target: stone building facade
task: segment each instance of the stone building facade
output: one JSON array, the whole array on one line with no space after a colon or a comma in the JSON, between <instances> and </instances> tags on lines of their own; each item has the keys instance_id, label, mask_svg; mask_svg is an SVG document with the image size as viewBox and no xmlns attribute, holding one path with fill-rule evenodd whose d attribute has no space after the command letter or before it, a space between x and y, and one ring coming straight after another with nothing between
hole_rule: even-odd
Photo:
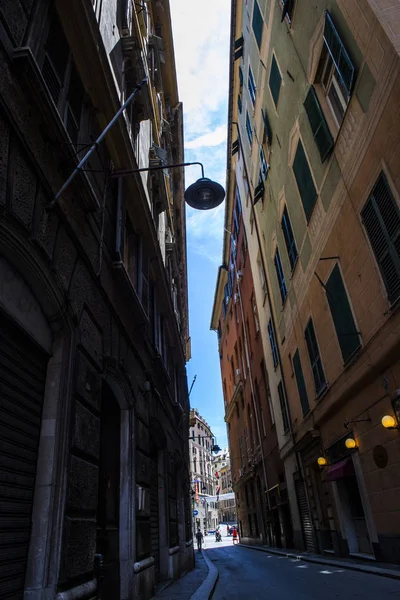
<instances>
[{"instance_id":1,"label":"stone building facade","mask_svg":"<svg viewBox=\"0 0 400 600\"><path fill-rule=\"evenodd\" d=\"M210 427L204 418L200 415L198 410L194 408L190 410L189 428L189 475L191 487L191 498L193 513L193 530L197 531L198 527L206 531L209 529L215 529L218 523L218 515L216 502L207 498L214 496L216 492L217 482L213 468L212 462L213 458L212 451L215 439L213 435Z\"/></svg>"},{"instance_id":2,"label":"stone building facade","mask_svg":"<svg viewBox=\"0 0 400 600\"><path fill-rule=\"evenodd\" d=\"M235 499L224 499L223 495L233 493L229 449L225 447L222 451L213 457L213 468L221 498L218 501L218 523L231 523L236 522L236 506Z\"/></svg>"},{"instance_id":3,"label":"stone building facade","mask_svg":"<svg viewBox=\"0 0 400 600\"><path fill-rule=\"evenodd\" d=\"M264 301L272 323L272 331L261 327L261 335L275 352L282 384L278 397L271 394L277 425L280 454L284 461L296 545L312 551L361 556L400 563L399 462L399 429L386 430L381 423L383 415L392 416L395 427L399 421L399 333L400 257L398 234L400 225L399 114L400 82L399 37L396 32L400 8L383 2L333 0L315 3L250 1L232 1L232 50L230 92L229 150L234 158L228 167L234 172L240 193L244 188L243 215L249 246L255 288L265 288ZM260 315L264 306L257 294L257 307Z\"/></svg>"},{"instance_id":4,"label":"stone building facade","mask_svg":"<svg viewBox=\"0 0 400 600\"><path fill-rule=\"evenodd\" d=\"M0 318L2 398L0 408L0 458L2 551L6 551L0 565L1 595L34 600L56 598L150 598L158 581L178 577L192 566L187 439L189 407L185 367L188 337L184 180L183 169L118 175L120 171L183 161L182 106L178 99L168 1L142 5L120 0L86 1L17 0L0 5ZM138 83L148 76L148 81L136 95L130 108L121 116L57 203L53 202L56 193Z\"/></svg>"}]
</instances>

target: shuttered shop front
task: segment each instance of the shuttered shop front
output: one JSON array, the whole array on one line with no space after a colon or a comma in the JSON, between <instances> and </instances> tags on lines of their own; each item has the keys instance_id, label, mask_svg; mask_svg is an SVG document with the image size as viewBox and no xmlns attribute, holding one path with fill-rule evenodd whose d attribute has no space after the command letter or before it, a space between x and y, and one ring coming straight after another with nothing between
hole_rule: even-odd
<instances>
[{"instance_id":1,"label":"shuttered shop front","mask_svg":"<svg viewBox=\"0 0 400 600\"><path fill-rule=\"evenodd\" d=\"M307 500L306 493L305 485L303 480L299 479L295 481L295 487L298 505L304 538L305 543L307 551L315 552L315 546L313 532L313 527L310 513Z\"/></svg>"},{"instance_id":2,"label":"shuttered shop front","mask_svg":"<svg viewBox=\"0 0 400 600\"><path fill-rule=\"evenodd\" d=\"M0 599L22 599L29 545L32 509L36 470L47 361L48 356L3 315L0 313Z\"/></svg>"}]
</instances>

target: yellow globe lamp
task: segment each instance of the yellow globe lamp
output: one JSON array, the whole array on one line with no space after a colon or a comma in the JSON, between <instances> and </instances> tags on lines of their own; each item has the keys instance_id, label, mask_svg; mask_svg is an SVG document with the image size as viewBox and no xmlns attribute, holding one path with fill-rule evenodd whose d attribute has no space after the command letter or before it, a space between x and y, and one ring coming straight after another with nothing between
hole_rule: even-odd
<instances>
[{"instance_id":1,"label":"yellow globe lamp","mask_svg":"<svg viewBox=\"0 0 400 600\"><path fill-rule=\"evenodd\" d=\"M345 445L347 449L352 449L356 448L356 441L352 438L347 438L345 442Z\"/></svg>"},{"instance_id":2,"label":"yellow globe lamp","mask_svg":"<svg viewBox=\"0 0 400 600\"><path fill-rule=\"evenodd\" d=\"M383 426L387 429L390 429L398 427L397 426L396 422L393 416L389 415L387 415L383 417L381 422Z\"/></svg>"},{"instance_id":3,"label":"yellow globe lamp","mask_svg":"<svg viewBox=\"0 0 400 600\"><path fill-rule=\"evenodd\" d=\"M317 460L318 465L321 467L327 466L328 463L326 458L324 457L319 457Z\"/></svg>"}]
</instances>

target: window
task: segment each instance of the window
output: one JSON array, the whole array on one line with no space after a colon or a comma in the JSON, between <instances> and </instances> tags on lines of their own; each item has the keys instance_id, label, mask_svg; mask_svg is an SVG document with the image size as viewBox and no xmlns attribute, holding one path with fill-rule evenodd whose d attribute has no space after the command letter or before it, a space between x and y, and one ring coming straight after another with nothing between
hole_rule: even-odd
<instances>
[{"instance_id":1,"label":"window","mask_svg":"<svg viewBox=\"0 0 400 600\"><path fill-rule=\"evenodd\" d=\"M247 428L244 428L244 435L245 441L246 453L247 459L249 458L250 454L250 444L248 430Z\"/></svg>"},{"instance_id":2,"label":"window","mask_svg":"<svg viewBox=\"0 0 400 600\"><path fill-rule=\"evenodd\" d=\"M258 181L258 185L255 187L253 200L253 204L256 205L256 204L260 199L263 201L264 194L265 190L264 181L261 170L260 169Z\"/></svg>"},{"instance_id":3,"label":"window","mask_svg":"<svg viewBox=\"0 0 400 600\"><path fill-rule=\"evenodd\" d=\"M269 85L272 97L274 101L275 106L277 106L280 92L282 78L279 69L275 56L274 54L272 57L270 76L269 79Z\"/></svg>"},{"instance_id":4,"label":"window","mask_svg":"<svg viewBox=\"0 0 400 600\"><path fill-rule=\"evenodd\" d=\"M250 97L254 108L256 96L256 87L251 67L249 64L248 81L248 86Z\"/></svg>"},{"instance_id":5,"label":"window","mask_svg":"<svg viewBox=\"0 0 400 600\"><path fill-rule=\"evenodd\" d=\"M317 198L317 194L312 176L301 140L299 139L297 148L293 164L293 171L299 191L307 221L309 221Z\"/></svg>"},{"instance_id":6,"label":"window","mask_svg":"<svg viewBox=\"0 0 400 600\"><path fill-rule=\"evenodd\" d=\"M251 147L252 143L252 140L253 136L251 122L247 111L246 113L246 129L250 145Z\"/></svg>"},{"instance_id":7,"label":"window","mask_svg":"<svg viewBox=\"0 0 400 600\"><path fill-rule=\"evenodd\" d=\"M259 49L261 46L262 37L263 29L263 20L262 16L257 0L254 1L254 6L252 24L253 31L255 36L258 47Z\"/></svg>"},{"instance_id":8,"label":"window","mask_svg":"<svg viewBox=\"0 0 400 600\"><path fill-rule=\"evenodd\" d=\"M348 360L360 346L360 338L356 327L348 298L339 267L336 264L327 282L325 287L327 298L344 362Z\"/></svg>"},{"instance_id":9,"label":"window","mask_svg":"<svg viewBox=\"0 0 400 600\"><path fill-rule=\"evenodd\" d=\"M283 429L284 433L287 433L289 429L289 419L286 402L282 383L281 381L278 385L278 392L280 403L281 412Z\"/></svg>"},{"instance_id":10,"label":"window","mask_svg":"<svg viewBox=\"0 0 400 600\"><path fill-rule=\"evenodd\" d=\"M390 302L394 302L400 295L400 211L391 191L385 174L381 172L369 198L361 213L363 223L367 233L387 291Z\"/></svg>"},{"instance_id":11,"label":"window","mask_svg":"<svg viewBox=\"0 0 400 600\"><path fill-rule=\"evenodd\" d=\"M260 171L262 179L262 180L266 180L267 178L269 167L268 163L266 161L264 151L261 145L260 148L260 153L259 151L260 159Z\"/></svg>"},{"instance_id":12,"label":"window","mask_svg":"<svg viewBox=\"0 0 400 600\"><path fill-rule=\"evenodd\" d=\"M333 148L334 141L322 110L314 88L315 87L311 86L305 100L304 105L317 147L321 157L321 161L324 162Z\"/></svg>"},{"instance_id":13,"label":"window","mask_svg":"<svg viewBox=\"0 0 400 600\"><path fill-rule=\"evenodd\" d=\"M272 141L272 129L270 125L266 110L264 109L263 109L261 110L263 123L264 124L263 139L263 143L266 143L267 140L269 145L271 145Z\"/></svg>"},{"instance_id":14,"label":"window","mask_svg":"<svg viewBox=\"0 0 400 600\"><path fill-rule=\"evenodd\" d=\"M239 113L242 113L242 98L240 94L239 93L237 101L238 103L238 109Z\"/></svg>"},{"instance_id":15,"label":"window","mask_svg":"<svg viewBox=\"0 0 400 600\"><path fill-rule=\"evenodd\" d=\"M126 216L124 248L124 262L129 278L137 293L139 286L139 280L141 256L141 241L139 236L135 234L130 220L128 216Z\"/></svg>"},{"instance_id":16,"label":"window","mask_svg":"<svg viewBox=\"0 0 400 600\"><path fill-rule=\"evenodd\" d=\"M298 254L296 244L293 233L287 209L286 205L285 207L282 216L281 224L283 232L288 255L292 271L297 261Z\"/></svg>"},{"instance_id":17,"label":"window","mask_svg":"<svg viewBox=\"0 0 400 600\"><path fill-rule=\"evenodd\" d=\"M243 468L243 443L241 435L239 438L239 451L240 463Z\"/></svg>"},{"instance_id":18,"label":"window","mask_svg":"<svg viewBox=\"0 0 400 600\"><path fill-rule=\"evenodd\" d=\"M257 312L257 308L254 294L253 292L251 299L253 313L255 326L256 334L258 333L260 328L259 326L259 322Z\"/></svg>"},{"instance_id":19,"label":"window","mask_svg":"<svg viewBox=\"0 0 400 600\"><path fill-rule=\"evenodd\" d=\"M263 266L261 254L258 254L257 261L258 270L262 289L264 293L264 297L266 295L267 291L267 285L264 268Z\"/></svg>"},{"instance_id":20,"label":"window","mask_svg":"<svg viewBox=\"0 0 400 600\"><path fill-rule=\"evenodd\" d=\"M67 41L60 23L55 14L53 14L49 26L49 31L44 50L44 57L42 67L42 74L47 86L64 124L73 143L76 144L78 140L84 97L84 89L71 55Z\"/></svg>"},{"instance_id":21,"label":"window","mask_svg":"<svg viewBox=\"0 0 400 600\"><path fill-rule=\"evenodd\" d=\"M302 412L304 417L309 411L309 405L307 393L299 352L297 349L293 357L293 366L295 374Z\"/></svg>"},{"instance_id":22,"label":"window","mask_svg":"<svg viewBox=\"0 0 400 600\"><path fill-rule=\"evenodd\" d=\"M271 420L272 425L276 424L275 423L275 420L271 396L269 383L268 378L268 376L265 365L264 360L262 360L260 366L262 374L265 392L268 400L268 403Z\"/></svg>"},{"instance_id":23,"label":"window","mask_svg":"<svg viewBox=\"0 0 400 600\"><path fill-rule=\"evenodd\" d=\"M354 79L355 69L338 33L328 11L325 12L324 42L317 74L316 81L320 83L326 97L327 102L338 126L341 124L350 98Z\"/></svg>"},{"instance_id":24,"label":"window","mask_svg":"<svg viewBox=\"0 0 400 600\"><path fill-rule=\"evenodd\" d=\"M279 287L280 292L282 301L283 304L287 296L287 291L284 274L278 247L275 254L274 262L276 270Z\"/></svg>"},{"instance_id":25,"label":"window","mask_svg":"<svg viewBox=\"0 0 400 600\"><path fill-rule=\"evenodd\" d=\"M313 374L316 394L318 395L326 388L326 382L323 368L313 324L312 319L310 319L306 328L305 333L306 342Z\"/></svg>"},{"instance_id":26,"label":"window","mask_svg":"<svg viewBox=\"0 0 400 600\"><path fill-rule=\"evenodd\" d=\"M268 331L270 342L274 368L276 368L278 364L278 354L276 344L276 342L271 319L270 319L268 323Z\"/></svg>"},{"instance_id":27,"label":"window","mask_svg":"<svg viewBox=\"0 0 400 600\"><path fill-rule=\"evenodd\" d=\"M234 59L235 61L241 57L243 56L244 44L244 40L243 35L241 36L236 41L235 39L234 50Z\"/></svg>"},{"instance_id":28,"label":"window","mask_svg":"<svg viewBox=\"0 0 400 600\"><path fill-rule=\"evenodd\" d=\"M285 18L286 17L289 23L291 23L293 14L295 1L293 0L281 0L282 8L282 13L281 22L283 22Z\"/></svg>"}]
</instances>

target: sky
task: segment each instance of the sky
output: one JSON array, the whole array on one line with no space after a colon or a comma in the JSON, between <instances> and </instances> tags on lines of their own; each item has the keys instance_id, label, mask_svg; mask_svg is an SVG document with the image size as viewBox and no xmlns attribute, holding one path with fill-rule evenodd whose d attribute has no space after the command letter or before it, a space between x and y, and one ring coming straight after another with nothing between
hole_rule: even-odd
<instances>
[{"instance_id":1,"label":"sky","mask_svg":"<svg viewBox=\"0 0 400 600\"><path fill-rule=\"evenodd\" d=\"M199 161L204 164L205 176L217 181L225 188L226 182L226 149L228 97L230 9L230 0L170 0L176 65L180 99L183 103L185 142L185 162ZM210 426L219 446L226 447L227 441L217 340L217 334L209 330L218 268L222 259L223 224L225 202L212 211L196 211L187 206L187 233L189 300L189 323L192 348L192 357L187 366L189 388L195 375L197 376L190 398L191 407L198 409ZM201 176L200 166L192 166L185 169L186 188Z\"/></svg>"}]
</instances>

